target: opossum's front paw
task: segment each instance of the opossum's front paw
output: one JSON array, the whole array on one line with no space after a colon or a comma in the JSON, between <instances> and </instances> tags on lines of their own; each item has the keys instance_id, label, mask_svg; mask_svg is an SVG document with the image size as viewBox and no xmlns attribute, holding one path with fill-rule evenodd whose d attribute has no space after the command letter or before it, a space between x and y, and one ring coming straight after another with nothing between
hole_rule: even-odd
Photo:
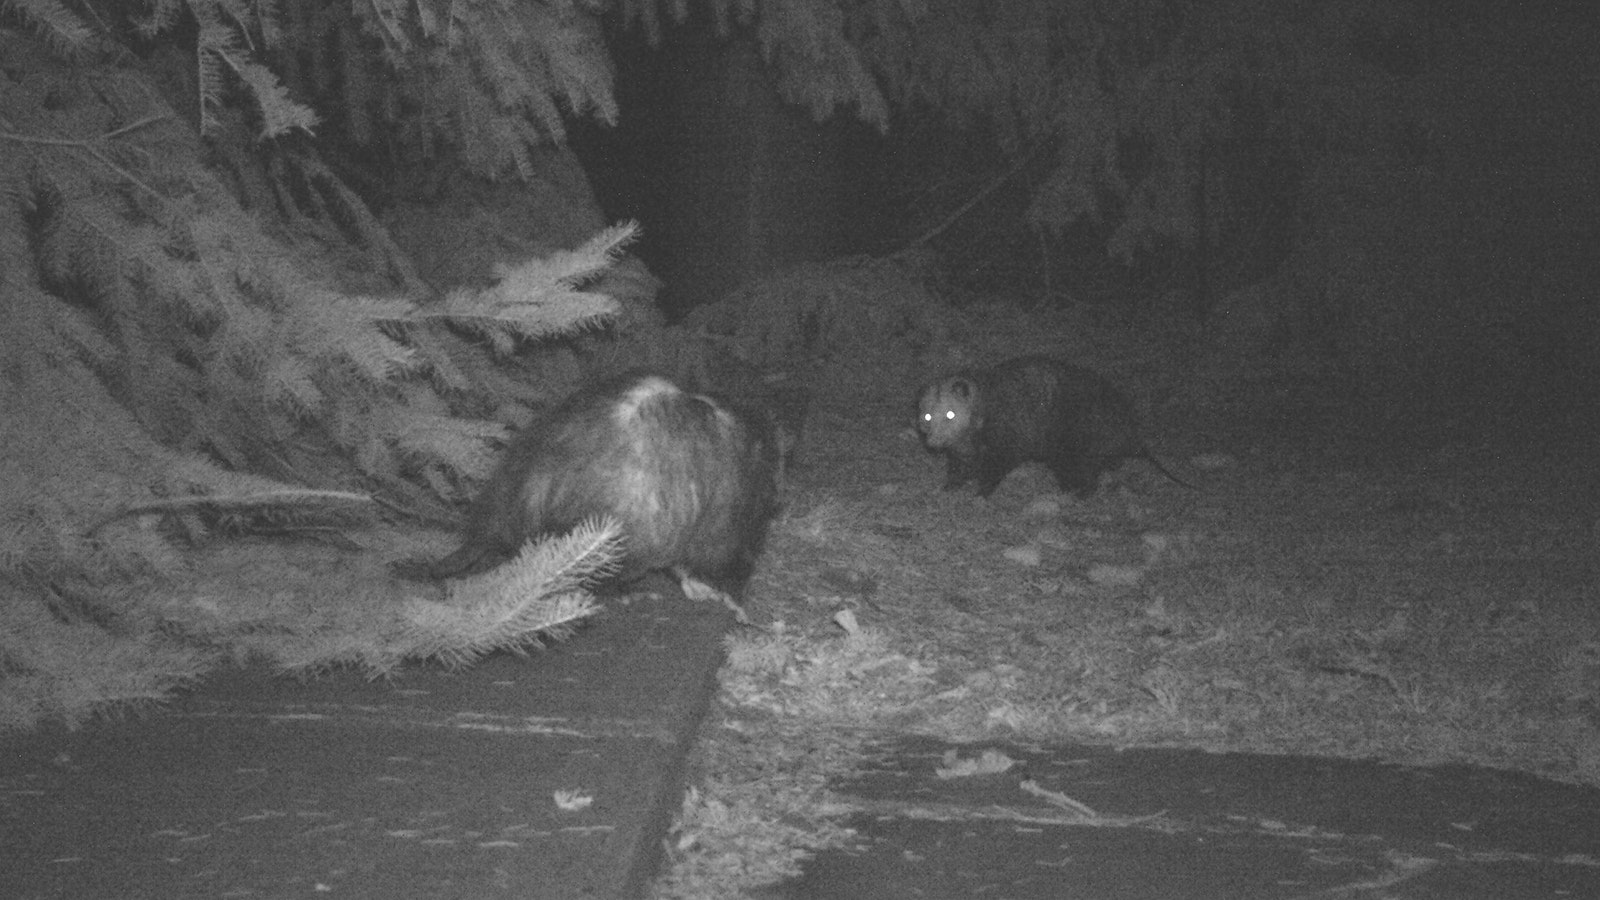
<instances>
[{"instance_id":1,"label":"opossum's front paw","mask_svg":"<svg viewBox=\"0 0 1600 900\"><path fill-rule=\"evenodd\" d=\"M683 570L677 570L680 585L686 597L693 601L706 601L715 600L726 603L731 603L731 598L724 592L696 578Z\"/></svg>"},{"instance_id":2,"label":"opossum's front paw","mask_svg":"<svg viewBox=\"0 0 1600 900\"><path fill-rule=\"evenodd\" d=\"M673 571L678 578L682 590L686 597L692 601L719 601L733 612L740 625L751 625L752 623L742 606L729 594L695 577L684 569L676 566Z\"/></svg>"}]
</instances>

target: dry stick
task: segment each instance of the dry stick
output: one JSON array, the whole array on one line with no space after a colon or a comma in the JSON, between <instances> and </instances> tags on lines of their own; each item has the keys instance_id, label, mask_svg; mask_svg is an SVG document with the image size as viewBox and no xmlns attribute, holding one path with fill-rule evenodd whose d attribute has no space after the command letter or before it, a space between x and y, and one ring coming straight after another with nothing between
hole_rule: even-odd
<instances>
[{"instance_id":1,"label":"dry stick","mask_svg":"<svg viewBox=\"0 0 1600 900\"><path fill-rule=\"evenodd\" d=\"M1010 169L998 176L933 228L909 243L902 251L927 243L949 228L959 219L1016 175L1042 151L1045 145L1041 144L1037 149L1018 160Z\"/></svg>"},{"instance_id":2,"label":"dry stick","mask_svg":"<svg viewBox=\"0 0 1600 900\"><path fill-rule=\"evenodd\" d=\"M104 516L85 533L91 536L111 522L126 516L189 509L208 506L241 509L274 507L315 500L346 501L362 504L377 503L377 499L369 495L342 491L307 489L285 489L242 495L197 495L158 499L125 505Z\"/></svg>"},{"instance_id":3,"label":"dry stick","mask_svg":"<svg viewBox=\"0 0 1600 900\"><path fill-rule=\"evenodd\" d=\"M385 10L381 9L377 3L368 0L374 15L374 20L382 24L388 35L391 47L398 48L409 48L410 43L392 21L390 16L385 15ZM454 21L453 17L446 21Z\"/></svg>"},{"instance_id":4,"label":"dry stick","mask_svg":"<svg viewBox=\"0 0 1600 900\"><path fill-rule=\"evenodd\" d=\"M125 179L160 200L169 199L105 156L93 144L97 142L108 140L166 117L164 113L140 120L91 140L82 140L39 137L0 130L0 140L8 140L20 143L63 147L82 150Z\"/></svg>"}]
</instances>

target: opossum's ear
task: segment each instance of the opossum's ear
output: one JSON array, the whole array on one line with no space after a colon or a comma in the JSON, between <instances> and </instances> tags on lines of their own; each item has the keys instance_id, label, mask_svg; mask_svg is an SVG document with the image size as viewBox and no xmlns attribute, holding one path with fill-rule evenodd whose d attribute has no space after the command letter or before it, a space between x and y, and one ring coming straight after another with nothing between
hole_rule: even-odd
<instances>
[{"instance_id":1,"label":"opossum's ear","mask_svg":"<svg viewBox=\"0 0 1600 900\"><path fill-rule=\"evenodd\" d=\"M973 391L974 387L970 380L961 378L952 379L948 387L949 391L964 400L970 399Z\"/></svg>"}]
</instances>

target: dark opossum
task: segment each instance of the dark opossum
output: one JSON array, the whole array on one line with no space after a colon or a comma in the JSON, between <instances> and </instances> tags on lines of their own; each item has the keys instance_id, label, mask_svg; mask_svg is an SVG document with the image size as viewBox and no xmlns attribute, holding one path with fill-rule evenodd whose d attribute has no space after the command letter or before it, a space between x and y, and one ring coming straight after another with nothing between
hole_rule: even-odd
<instances>
[{"instance_id":1,"label":"dark opossum","mask_svg":"<svg viewBox=\"0 0 1600 900\"><path fill-rule=\"evenodd\" d=\"M1045 356L1024 356L988 368L957 373L927 385L920 398L918 427L927 449L947 456L946 490L957 488L975 479L979 496L988 496L1013 469L1025 462L1040 462L1050 469L1061 487L1085 498L1094 494L1101 473L1115 468L1128 458L1146 459L1172 481L1187 487L1151 454L1140 436L1134 408L1125 395L1098 373Z\"/></svg>"},{"instance_id":2,"label":"dark opossum","mask_svg":"<svg viewBox=\"0 0 1600 900\"><path fill-rule=\"evenodd\" d=\"M750 575L777 507L779 452L768 413L745 413L708 396L688 393L663 376L632 372L580 390L522 431L510 445L498 469L471 506L461 547L435 563L412 567L412 573L443 579L480 573L508 559L528 541L565 534L587 520L609 515L622 525L625 559L616 580L624 584L653 570L671 569L692 599L719 598L733 606Z\"/></svg>"}]
</instances>

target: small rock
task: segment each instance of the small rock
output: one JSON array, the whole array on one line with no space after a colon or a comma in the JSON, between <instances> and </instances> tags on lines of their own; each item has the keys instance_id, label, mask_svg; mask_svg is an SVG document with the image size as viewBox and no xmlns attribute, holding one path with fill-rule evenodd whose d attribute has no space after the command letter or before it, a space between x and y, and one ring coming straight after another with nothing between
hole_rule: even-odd
<instances>
[{"instance_id":1,"label":"small rock","mask_svg":"<svg viewBox=\"0 0 1600 900\"><path fill-rule=\"evenodd\" d=\"M1005 558L1024 566L1035 567L1041 564L1042 556L1040 549L1037 545L1027 544L1004 549L1003 554Z\"/></svg>"}]
</instances>

